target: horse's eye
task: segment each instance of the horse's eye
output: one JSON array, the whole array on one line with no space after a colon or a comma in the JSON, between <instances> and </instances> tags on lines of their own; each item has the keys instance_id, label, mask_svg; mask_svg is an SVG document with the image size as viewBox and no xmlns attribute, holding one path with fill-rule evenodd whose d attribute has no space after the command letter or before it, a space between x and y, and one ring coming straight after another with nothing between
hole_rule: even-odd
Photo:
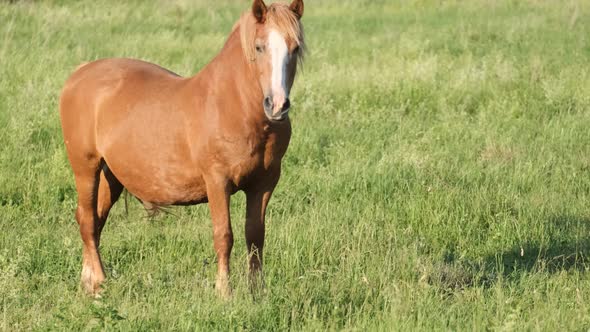
<instances>
[{"instance_id":1,"label":"horse's eye","mask_svg":"<svg viewBox=\"0 0 590 332\"><path fill-rule=\"evenodd\" d=\"M300 47L298 46L293 49L293 53L298 53L300 49Z\"/></svg>"},{"instance_id":2,"label":"horse's eye","mask_svg":"<svg viewBox=\"0 0 590 332\"><path fill-rule=\"evenodd\" d=\"M259 45L256 45L256 50L258 53L262 53L263 51L263 47Z\"/></svg>"}]
</instances>

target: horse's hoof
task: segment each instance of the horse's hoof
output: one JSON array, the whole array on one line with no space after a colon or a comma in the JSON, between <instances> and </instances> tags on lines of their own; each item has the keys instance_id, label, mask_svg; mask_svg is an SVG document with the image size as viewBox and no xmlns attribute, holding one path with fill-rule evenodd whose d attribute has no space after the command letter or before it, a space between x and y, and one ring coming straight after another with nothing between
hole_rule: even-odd
<instances>
[{"instance_id":1,"label":"horse's hoof","mask_svg":"<svg viewBox=\"0 0 590 332\"><path fill-rule=\"evenodd\" d=\"M216 281L216 292L219 297L225 300L228 300L232 298L232 291L229 282L226 278L221 278Z\"/></svg>"},{"instance_id":2,"label":"horse's hoof","mask_svg":"<svg viewBox=\"0 0 590 332\"><path fill-rule=\"evenodd\" d=\"M93 298L98 299L102 298L102 290L103 292L102 286L101 288L99 284L94 285L92 284L88 284L82 281L80 285L84 293L88 296Z\"/></svg>"},{"instance_id":3,"label":"horse's hoof","mask_svg":"<svg viewBox=\"0 0 590 332\"><path fill-rule=\"evenodd\" d=\"M216 290L218 297L224 300L230 300L232 297L232 293L231 289L216 289Z\"/></svg>"},{"instance_id":4,"label":"horse's hoof","mask_svg":"<svg viewBox=\"0 0 590 332\"><path fill-rule=\"evenodd\" d=\"M266 293L266 286L263 275L261 271L254 271L249 274L248 284L251 294L256 298L260 297Z\"/></svg>"},{"instance_id":5,"label":"horse's hoof","mask_svg":"<svg viewBox=\"0 0 590 332\"><path fill-rule=\"evenodd\" d=\"M101 294L102 290L101 285L105 279L104 277L97 277L93 274L91 269L83 267L81 278L81 287L87 295L96 298L101 298Z\"/></svg>"}]
</instances>

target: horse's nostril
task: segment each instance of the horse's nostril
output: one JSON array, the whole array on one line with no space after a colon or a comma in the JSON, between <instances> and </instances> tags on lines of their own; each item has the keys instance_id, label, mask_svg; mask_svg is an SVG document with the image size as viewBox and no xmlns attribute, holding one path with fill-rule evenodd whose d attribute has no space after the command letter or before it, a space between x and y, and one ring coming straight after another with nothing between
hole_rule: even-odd
<instances>
[{"instance_id":1,"label":"horse's nostril","mask_svg":"<svg viewBox=\"0 0 590 332\"><path fill-rule=\"evenodd\" d=\"M268 96L264 99L264 104L265 108L270 109L272 109L274 105L273 106L273 102L272 97Z\"/></svg>"},{"instance_id":2,"label":"horse's nostril","mask_svg":"<svg viewBox=\"0 0 590 332\"><path fill-rule=\"evenodd\" d=\"M282 111L286 110L290 108L290 100L287 98L285 101L284 105L283 103Z\"/></svg>"}]
</instances>

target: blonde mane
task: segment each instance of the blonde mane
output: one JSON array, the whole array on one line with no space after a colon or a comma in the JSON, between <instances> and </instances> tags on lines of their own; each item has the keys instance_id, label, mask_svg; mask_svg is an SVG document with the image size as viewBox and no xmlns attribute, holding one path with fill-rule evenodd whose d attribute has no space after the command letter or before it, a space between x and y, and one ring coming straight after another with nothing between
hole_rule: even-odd
<instances>
[{"instance_id":1,"label":"blonde mane","mask_svg":"<svg viewBox=\"0 0 590 332\"><path fill-rule=\"evenodd\" d=\"M294 41L300 49L297 53L298 62L302 63L305 51L306 50L304 36L303 27L295 13L291 10L287 4L279 3L273 3L268 7L265 24L272 28L274 28L287 38ZM251 11L247 11L234 26L233 30L240 28L241 44L244 54L249 61L254 61L256 57L255 45L256 29L257 22Z\"/></svg>"}]
</instances>

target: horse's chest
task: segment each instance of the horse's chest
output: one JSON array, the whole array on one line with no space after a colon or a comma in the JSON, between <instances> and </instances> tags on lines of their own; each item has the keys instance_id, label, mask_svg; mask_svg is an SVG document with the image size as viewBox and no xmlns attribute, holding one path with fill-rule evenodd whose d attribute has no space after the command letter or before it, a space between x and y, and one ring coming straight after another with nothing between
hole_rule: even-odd
<instances>
[{"instance_id":1,"label":"horse's chest","mask_svg":"<svg viewBox=\"0 0 590 332\"><path fill-rule=\"evenodd\" d=\"M262 136L251 136L241 140L237 140L227 145L226 155L228 164L230 171L230 176L237 187L242 187L247 181L253 177L263 177L275 169L280 162L286 150L287 144L276 134L269 134Z\"/></svg>"}]
</instances>

